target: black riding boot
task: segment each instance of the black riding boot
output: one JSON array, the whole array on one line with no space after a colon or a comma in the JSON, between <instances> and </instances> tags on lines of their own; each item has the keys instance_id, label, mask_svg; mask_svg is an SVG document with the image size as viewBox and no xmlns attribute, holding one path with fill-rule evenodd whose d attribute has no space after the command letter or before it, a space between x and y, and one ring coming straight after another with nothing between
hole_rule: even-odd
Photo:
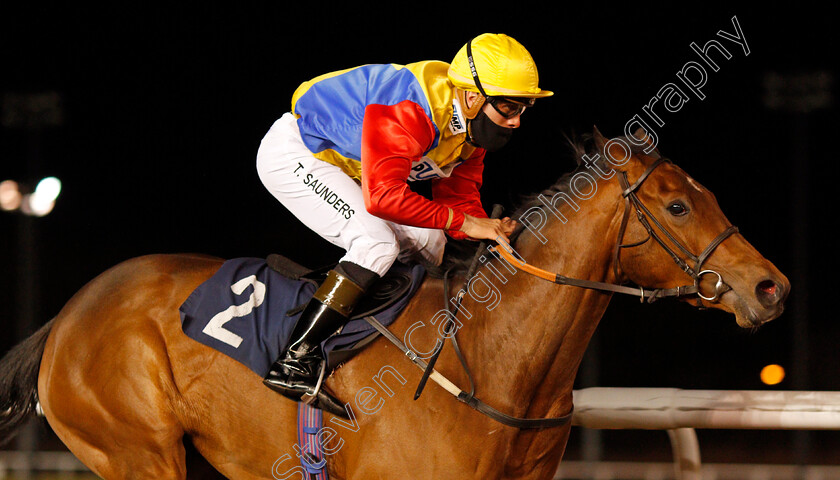
<instances>
[{"instance_id":1,"label":"black riding boot","mask_svg":"<svg viewBox=\"0 0 840 480\"><path fill-rule=\"evenodd\" d=\"M295 401L301 401L304 394L313 393L318 382L324 359L320 347L320 343L334 333L348 321L353 308L366 289L378 276L374 276L364 280L362 286L349 279L340 265L336 270L331 270L323 284L319 287L302 313L293 331L288 348L272 366L263 382L270 388ZM312 404L315 399L311 395L302 399ZM355 268L362 268L351 264Z\"/></svg>"}]
</instances>

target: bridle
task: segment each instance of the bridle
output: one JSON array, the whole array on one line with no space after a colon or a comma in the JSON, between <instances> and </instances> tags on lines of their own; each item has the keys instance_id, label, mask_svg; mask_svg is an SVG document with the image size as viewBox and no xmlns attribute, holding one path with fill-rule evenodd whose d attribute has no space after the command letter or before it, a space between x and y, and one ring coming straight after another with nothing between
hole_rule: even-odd
<instances>
[{"instance_id":1,"label":"bridle","mask_svg":"<svg viewBox=\"0 0 840 480\"><path fill-rule=\"evenodd\" d=\"M671 234L639 199L636 193L648 176L660 165L671 160L665 158L659 158L649 166L639 179L632 185L629 184L626 171L620 171L619 181L623 190L622 195L625 200L625 211L616 245L613 264L615 269L616 279L620 279L620 251L624 248L630 248L642 245L652 238L664 249L678 266L694 280L694 285L682 287L682 295L695 294L700 298L709 302L716 302L729 288L722 280L720 273L716 271L702 268L705 262L718 246L730 236L738 232L738 227L731 225L718 235L699 255L695 255ZM631 205L635 208L636 214L639 221L646 229L648 237L641 241L630 244L621 244L626 229ZM702 277L708 273L717 276L714 295L708 297L703 295L698 287ZM651 222L690 260L694 262L693 268L675 252L656 232L652 226Z\"/></svg>"},{"instance_id":2,"label":"bridle","mask_svg":"<svg viewBox=\"0 0 840 480\"><path fill-rule=\"evenodd\" d=\"M614 273L617 281L622 278L620 270L620 253L622 249L640 246L653 239L663 248L680 268L693 279L694 284L665 289L646 288L642 286L632 287L610 283L570 278L534 267L515 257L512 249L505 241L500 241L498 247L490 247L510 264L526 272L561 285L566 285L639 296L641 301L650 303L662 297L681 297L696 295L701 299L710 302L717 302L730 287L723 282L721 274L715 270L703 269L703 265L718 246L730 236L738 232L737 226L730 226L717 236L699 255L695 255L672 235L639 199L636 193L644 182L657 167L670 160L666 158L657 158L631 186L626 171L619 171L619 179L625 204L625 208L614 250ZM647 231L647 237L641 241L627 244L622 243L629 220L631 208L635 210L637 218ZM717 275L714 294L710 296L704 296L700 290L700 283L704 275ZM655 225L682 254L694 263L693 267L665 242L652 226Z\"/></svg>"},{"instance_id":3,"label":"bridle","mask_svg":"<svg viewBox=\"0 0 840 480\"><path fill-rule=\"evenodd\" d=\"M626 171L620 171L619 179L625 204L625 208L614 250L614 265L616 281L620 281L620 253L622 249L641 246L652 238L666 251L680 268L693 279L693 284L667 289L648 289L594 281L570 278L535 267L516 257L511 246L502 238L498 238L498 245L487 249L496 253L514 267L557 284L640 296L641 301L651 303L657 299L670 296L677 297L696 295L701 299L715 303L729 288L722 280L722 276L716 271L702 268L704 263L719 245L739 229L730 225L704 249L699 256L692 253L665 228L639 199L636 193L643 183L658 166L671 160L658 157L631 186ZM460 401L474 409L503 424L521 429L541 429L567 425L572 417L572 411L560 417L546 418L518 418L502 413L475 397L475 382L453 332L451 340L456 354L469 380L470 392L463 391L433 369L443 344L439 344L428 364L424 362L399 339L373 317L369 316L365 319L395 345L414 363L425 372L415 394L415 401L424 388L427 379L431 378ZM627 244L622 243L629 220L631 208L635 209L637 217L648 233L647 237L641 241ZM457 316L462 296L458 296L454 313L449 307L448 274L444 278L444 305L449 314L444 330L449 332L452 320ZM708 273L717 276L714 295L710 297L704 296L699 289L701 278ZM657 234L654 225L689 259L694 262L693 268ZM476 268L485 243L481 242L466 277L468 284ZM501 212L501 207L497 205L491 218L497 218Z\"/></svg>"}]
</instances>

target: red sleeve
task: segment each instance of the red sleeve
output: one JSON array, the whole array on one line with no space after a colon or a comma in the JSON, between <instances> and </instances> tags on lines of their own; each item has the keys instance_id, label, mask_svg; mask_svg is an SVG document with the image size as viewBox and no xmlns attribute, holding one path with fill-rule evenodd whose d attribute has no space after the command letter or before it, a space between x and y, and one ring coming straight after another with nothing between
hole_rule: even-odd
<instances>
[{"instance_id":1,"label":"red sleeve","mask_svg":"<svg viewBox=\"0 0 840 480\"><path fill-rule=\"evenodd\" d=\"M367 105L364 116L361 147L362 189L367 211L375 216L401 224L425 228L444 229L451 213L448 208L440 203L431 201L410 189L407 183L412 162L418 159L431 148L435 137L435 127L420 105L410 101L404 101L394 105ZM458 229L463 223L463 214L453 208L454 214L450 228Z\"/></svg>"},{"instance_id":2,"label":"red sleeve","mask_svg":"<svg viewBox=\"0 0 840 480\"><path fill-rule=\"evenodd\" d=\"M478 218L487 218L488 216L482 205L479 191L482 184L483 164L485 149L477 148L471 157L453 169L449 177L433 180L432 187L432 192L435 202ZM466 234L457 230L463 225L463 215L458 222L453 221L451 229L446 231L453 239L466 239Z\"/></svg>"}]
</instances>

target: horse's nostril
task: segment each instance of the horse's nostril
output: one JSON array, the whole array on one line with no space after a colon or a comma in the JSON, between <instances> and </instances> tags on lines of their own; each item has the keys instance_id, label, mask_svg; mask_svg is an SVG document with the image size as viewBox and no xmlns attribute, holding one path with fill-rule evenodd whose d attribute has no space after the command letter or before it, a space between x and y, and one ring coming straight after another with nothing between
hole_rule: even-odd
<instances>
[{"instance_id":1,"label":"horse's nostril","mask_svg":"<svg viewBox=\"0 0 840 480\"><path fill-rule=\"evenodd\" d=\"M771 280L765 280L756 285L756 296L761 304L766 307L771 307L776 305L779 301L781 297L781 286Z\"/></svg>"},{"instance_id":2,"label":"horse's nostril","mask_svg":"<svg viewBox=\"0 0 840 480\"><path fill-rule=\"evenodd\" d=\"M769 280L766 280L758 284L758 289L762 292L767 295L774 295L777 290L777 285L773 282Z\"/></svg>"}]
</instances>

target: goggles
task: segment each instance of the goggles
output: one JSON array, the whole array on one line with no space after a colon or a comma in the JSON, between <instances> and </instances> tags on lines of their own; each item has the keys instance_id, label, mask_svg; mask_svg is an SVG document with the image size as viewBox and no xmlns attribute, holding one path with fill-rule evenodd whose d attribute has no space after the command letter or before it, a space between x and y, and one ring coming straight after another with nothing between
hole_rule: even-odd
<instances>
[{"instance_id":1,"label":"goggles","mask_svg":"<svg viewBox=\"0 0 840 480\"><path fill-rule=\"evenodd\" d=\"M497 112L505 118L508 119L521 115L525 110L525 109L534 105L536 99L530 98L514 99L506 97L487 97L486 102L490 104Z\"/></svg>"},{"instance_id":2,"label":"goggles","mask_svg":"<svg viewBox=\"0 0 840 480\"><path fill-rule=\"evenodd\" d=\"M472 56L471 41L466 44L467 55L469 66L475 84L480 93L486 98L486 102L490 104L499 114L508 119L521 115L527 107L532 107L535 103L535 99L526 97L520 98L493 96L488 96L484 90L478 77L477 70Z\"/></svg>"}]
</instances>

